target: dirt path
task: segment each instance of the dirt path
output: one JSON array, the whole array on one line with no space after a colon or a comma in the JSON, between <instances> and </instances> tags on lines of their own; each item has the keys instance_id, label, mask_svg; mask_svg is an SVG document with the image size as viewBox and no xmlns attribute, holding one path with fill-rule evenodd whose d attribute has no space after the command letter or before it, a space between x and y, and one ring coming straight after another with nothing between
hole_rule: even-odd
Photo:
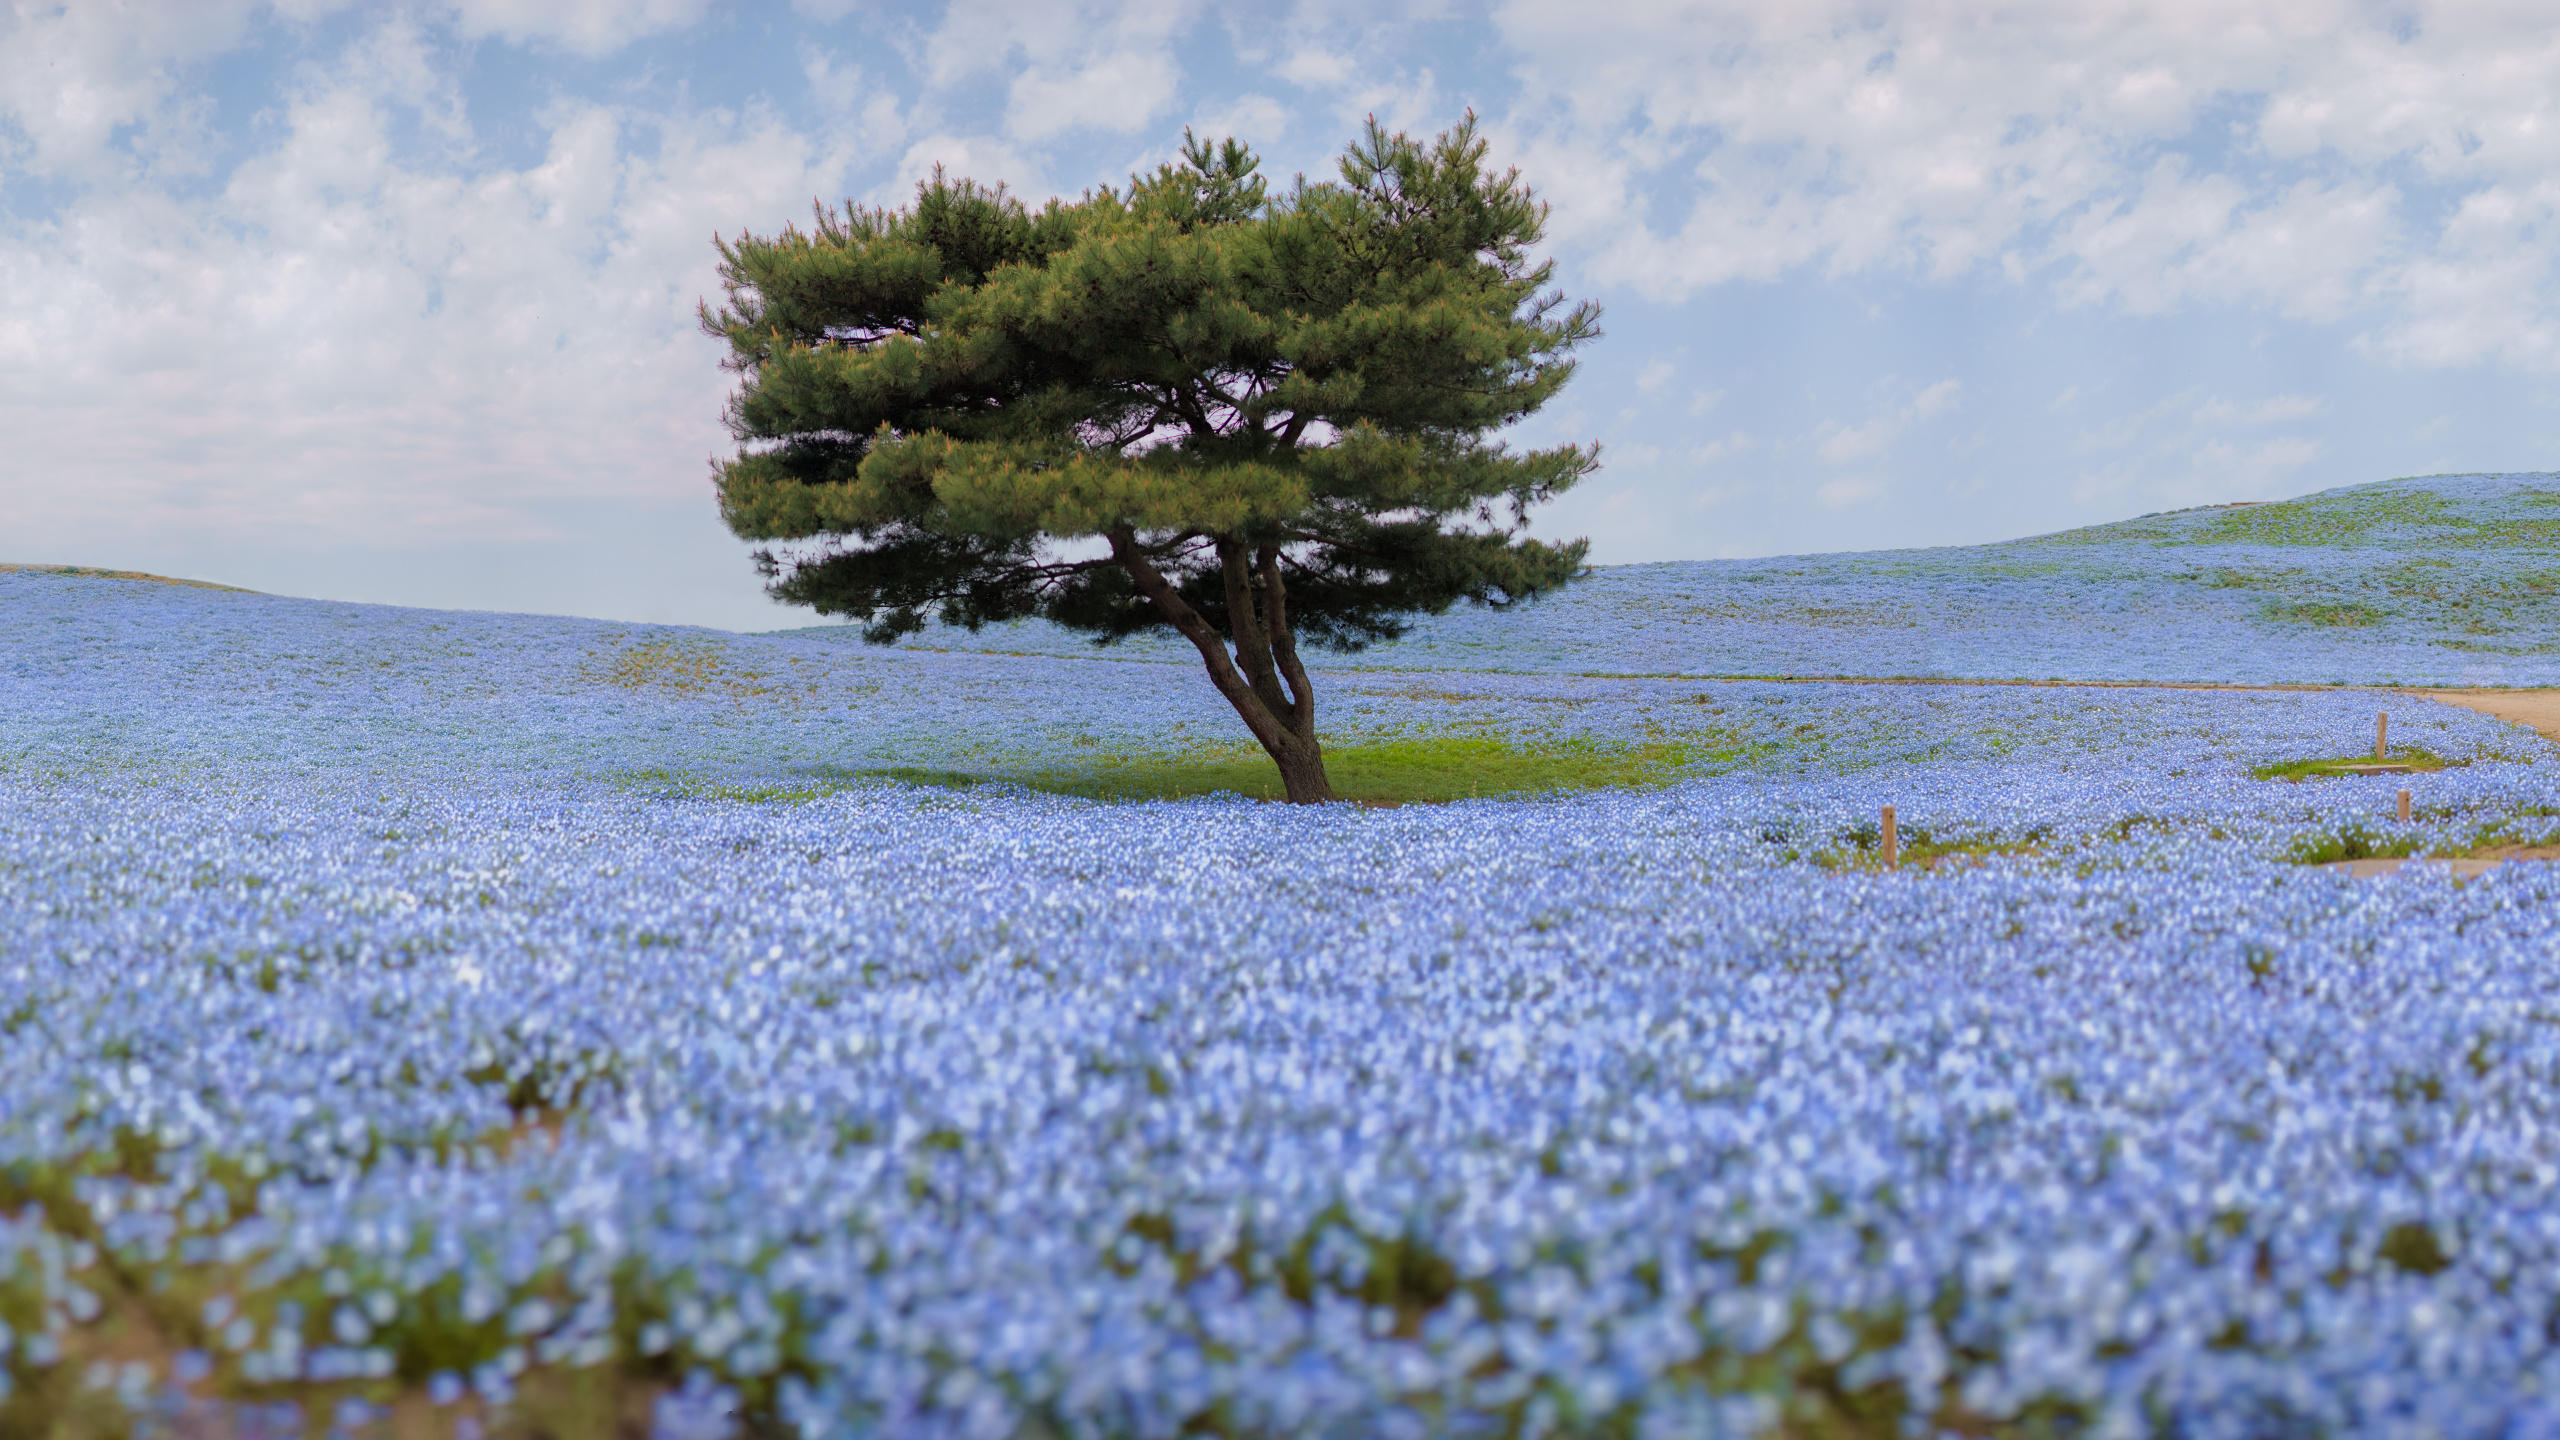
<instances>
[{"instance_id":1,"label":"dirt path","mask_svg":"<svg viewBox=\"0 0 2560 1440\"><path fill-rule=\"evenodd\" d=\"M2431 700L2478 710L2504 720L2527 726L2547 739L2560 743L2560 690L2541 689L2537 690L2433 690L2405 692Z\"/></svg>"},{"instance_id":2,"label":"dirt path","mask_svg":"<svg viewBox=\"0 0 2560 1440\"><path fill-rule=\"evenodd\" d=\"M1861 676L1765 674L1703 674L1655 672L1591 672L1461 671L1452 673L1496 673L1516 676L1618 680L1664 680L1680 682L1743 682L1799 684L2013 687L2046 688L2153 688L2209 691L2320 692L2364 690L2385 693L2401 693L2392 686L2298 683L2190 682L2084 679L2080 680L1934 676ZM1380 673L1431 674L1430 670ZM1343 671L1339 674L1357 674L1361 671Z\"/></svg>"}]
</instances>

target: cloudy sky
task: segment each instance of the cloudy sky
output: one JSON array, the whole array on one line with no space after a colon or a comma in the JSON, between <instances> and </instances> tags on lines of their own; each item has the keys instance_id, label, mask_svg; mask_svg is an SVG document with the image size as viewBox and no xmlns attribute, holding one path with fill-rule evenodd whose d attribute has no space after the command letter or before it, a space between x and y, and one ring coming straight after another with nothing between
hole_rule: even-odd
<instances>
[{"instance_id":1,"label":"cloudy sky","mask_svg":"<svg viewBox=\"0 0 2560 1440\"><path fill-rule=\"evenodd\" d=\"M761 598L744 548L718 526L707 483L727 381L692 309L713 287L711 236L800 220L815 198L896 204L935 163L1041 197L1111 181L1170 156L1185 126L1248 139L1275 174L1323 173L1365 114L1423 133L1477 110L1499 153L1549 199L1561 280L1608 312L1576 384L1522 439L1598 438L1607 466L1539 521L1609 563L1986 541L2198 503L2269 498L2408 474L2560 466L2553 401L2560 356L2560 33L2544 4L2152 3L1406 3L1402 0L871 3L867 0L463 0L407 5L301 0L0 1L0 560L134 567L301 595L769 628L803 622Z\"/></svg>"}]
</instances>

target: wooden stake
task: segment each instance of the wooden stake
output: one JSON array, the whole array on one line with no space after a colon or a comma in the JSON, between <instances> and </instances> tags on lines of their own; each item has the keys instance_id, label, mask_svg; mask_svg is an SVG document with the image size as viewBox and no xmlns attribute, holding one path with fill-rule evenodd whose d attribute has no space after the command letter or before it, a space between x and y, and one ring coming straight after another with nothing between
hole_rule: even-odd
<instances>
[{"instance_id":1,"label":"wooden stake","mask_svg":"<svg viewBox=\"0 0 2560 1440\"><path fill-rule=\"evenodd\" d=\"M2388 716L2386 711L2378 714L2377 723L2377 734L2374 759L2378 762L2386 760Z\"/></svg>"},{"instance_id":2,"label":"wooden stake","mask_svg":"<svg viewBox=\"0 0 2560 1440\"><path fill-rule=\"evenodd\" d=\"M2397 818L2400 823L2408 823L2411 818L2411 790L2404 788L2399 790L2397 800Z\"/></svg>"},{"instance_id":3,"label":"wooden stake","mask_svg":"<svg viewBox=\"0 0 2560 1440\"><path fill-rule=\"evenodd\" d=\"M1888 869L1897 867L1898 861L1898 840L1895 807L1889 804L1882 807L1881 846L1883 865Z\"/></svg>"}]
</instances>

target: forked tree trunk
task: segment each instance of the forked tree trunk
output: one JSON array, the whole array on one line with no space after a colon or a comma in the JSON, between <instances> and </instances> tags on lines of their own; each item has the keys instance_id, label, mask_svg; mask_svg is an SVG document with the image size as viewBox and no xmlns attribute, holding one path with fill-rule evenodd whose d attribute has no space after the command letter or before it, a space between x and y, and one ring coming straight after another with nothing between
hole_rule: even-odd
<instances>
[{"instance_id":1,"label":"forked tree trunk","mask_svg":"<svg viewBox=\"0 0 2560 1440\"><path fill-rule=\"evenodd\" d=\"M1234 649L1169 583L1138 546L1131 530L1110 533L1114 559L1130 574L1137 587L1200 653L1213 684L1233 707L1279 769L1288 802L1325 803L1334 799L1316 732L1313 687L1295 651L1278 551L1269 545L1255 552L1241 540L1218 536Z\"/></svg>"}]
</instances>

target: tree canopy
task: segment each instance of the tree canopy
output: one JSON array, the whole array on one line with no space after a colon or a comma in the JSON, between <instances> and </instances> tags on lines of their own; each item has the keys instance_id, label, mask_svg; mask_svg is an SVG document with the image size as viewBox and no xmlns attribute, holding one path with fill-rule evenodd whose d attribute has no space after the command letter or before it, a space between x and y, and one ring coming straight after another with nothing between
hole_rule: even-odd
<instances>
[{"instance_id":1,"label":"tree canopy","mask_svg":"<svg viewBox=\"0 0 2560 1440\"><path fill-rule=\"evenodd\" d=\"M1572 350L1598 335L1598 310L1549 288L1553 262L1532 257L1548 211L1514 171L1490 172L1473 115L1427 143L1369 124L1330 180L1273 193L1244 145L1186 138L1181 163L1035 211L1005 190L935 173L903 209L816 207L814 228L719 241L725 303L700 315L742 380L727 413L741 452L715 469L722 517L742 538L803 545L757 554L775 597L864 621L867 638L888 643L938 618L969 627L1034 616L1110 641L1167 625L1196 645L1214 683L1279 767L1290 800L1330 800L1300 644L1354 650L1460 600L1510 606L1578 573L1586 542L1549 544L1527 536L1528 512L1596 468L1597 446L1514 451L1492 435L1543 406L1573 374Z\"/></svg>"}]
</instances>

